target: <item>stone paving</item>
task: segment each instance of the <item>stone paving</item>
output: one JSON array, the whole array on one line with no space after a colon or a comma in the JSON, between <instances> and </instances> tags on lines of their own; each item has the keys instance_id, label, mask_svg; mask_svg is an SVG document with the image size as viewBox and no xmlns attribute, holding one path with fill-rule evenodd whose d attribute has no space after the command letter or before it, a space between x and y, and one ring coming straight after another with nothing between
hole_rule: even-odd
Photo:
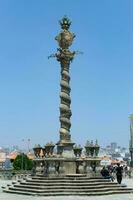
<instances>
[{"instance_id":1,"label":"stone paving","mask_svg":"<svg viewBox=\"0 0 133 200\"><path fill-rule=\"evenodd\" d=\"M32 196L18 195L3 193L1 187L2 186L6 186L6 185L11 183L11 181L8 181L0 180L0 200L76 200L74 199L79 200L106 200L104 199L109 200L133 200L133 194L120 194L114 195L98 196L81 197L75 196L77 197L73 196L68 196L64 197L66 196L60 197L38 197ZM129 186L127 187L132 187L133 189L133 179L125 179L124 178L123 183L125 183Z\"/></svg>"}]
</instances>

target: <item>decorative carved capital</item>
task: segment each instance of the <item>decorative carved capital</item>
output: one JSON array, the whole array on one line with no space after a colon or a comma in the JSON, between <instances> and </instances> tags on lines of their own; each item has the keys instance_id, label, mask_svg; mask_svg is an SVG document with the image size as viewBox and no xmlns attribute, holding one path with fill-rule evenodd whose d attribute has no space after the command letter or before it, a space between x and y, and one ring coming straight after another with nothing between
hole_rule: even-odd
<instances>
[{"instance_id":1,"label":"decorative carved capital","mask_svg":"<svg viewBox=\"0 0 133 200\"><path fill-rule=\"evenodd\" d=\"M55 55L57 59L57 61L61 62L63 64L70 64L68 63L72 62L73 59L75 54L75 50L74 52L72 52L66 49L60 49L59 47L58 51L59 52L55 54Z\"/></svg>"}]
</instances>

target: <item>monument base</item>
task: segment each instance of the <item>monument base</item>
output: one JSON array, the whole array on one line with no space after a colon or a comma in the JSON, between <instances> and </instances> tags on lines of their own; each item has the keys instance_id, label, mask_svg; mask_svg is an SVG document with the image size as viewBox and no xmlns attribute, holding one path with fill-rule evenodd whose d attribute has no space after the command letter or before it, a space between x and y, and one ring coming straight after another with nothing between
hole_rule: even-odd
<instances>
[{"instance_id":1,"label":"monument base","mask_svg":"<svg viewBox=\"0 0 133 200\"><path fill-rule=\"evenodd\" d=\"M74 143L70 142L64 142L66 143L61 143L63 144L63 148L62 157L67 158L75 158L75 153L74 155L73 147Z\"/></svg>"},{"instance_id":2,"label":"monument base","mask_svg":"<svg viewBox=\"0 0 133 200\"><path fill-rule=\"evenodd\" d=\"M64 172L64 174L67 174L65 175L70 174L76 174L76 163L73 159L71 162L70 158L67 162L67 160L63 162Z\"/></svg>"},{"instance_id":3,"label":"monument base","mask_svg":"<svg viewBox=\"0 0 133 200\"><path fill-rule=\"evenodd\" d=\"M75 158L75 155L73 149L73 145L76 144L70 141L59 141L57 144L57 153L61 155L62 155L63 158Z\"/></svg>"}]
</instances>

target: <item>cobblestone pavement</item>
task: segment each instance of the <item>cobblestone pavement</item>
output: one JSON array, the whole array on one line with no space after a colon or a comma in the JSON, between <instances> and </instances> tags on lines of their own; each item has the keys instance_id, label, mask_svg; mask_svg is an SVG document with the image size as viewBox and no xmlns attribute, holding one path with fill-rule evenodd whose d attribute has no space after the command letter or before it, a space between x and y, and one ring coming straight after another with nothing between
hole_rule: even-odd
<instances>
[{"instance_id":1,"label":"cobblestone pavement","mask_svg":"<svg viewBox=\"0 0 133 200\"><path fill-rule=\"evenodd\" d=\"M6 181L0 180L0 200L76 200L74 199L79 200L106 200L104 199L109 200L133 200L133 194L120 194L114 195L98 196L81 197L77 196L78 197L73 196L69 196L65 197L66 196L60 197L36 197L32 196L18 195L3 193L1 187L2 186L6 186L6 185L11 183L11 181ZM124 178L123 183L125 183L129 186L127 187L132 187L133 189L133 179L125 179Z\"/></svg>"}]
</instances>

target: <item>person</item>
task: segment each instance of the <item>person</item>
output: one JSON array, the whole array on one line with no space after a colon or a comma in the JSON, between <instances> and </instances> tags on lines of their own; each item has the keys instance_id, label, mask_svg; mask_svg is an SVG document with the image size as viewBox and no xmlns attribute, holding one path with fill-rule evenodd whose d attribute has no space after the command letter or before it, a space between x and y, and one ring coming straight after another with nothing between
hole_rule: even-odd
<instances>
[{"instance_id":1,"label":"person","mask_svg":"<svg viewBox=\"0 0 133 200\"><path fill-rule=\"evenodd\" d=\"M119 163L118 162L116 169L116 176L118 184L121 184L122 180L123 169L122 166L121 167Z\"/></svg>"},{"instance_id":2,"label":"person","mask_svg":"<svg viewBox=\"0 0 133 200\"><path fill-rule=\"evenodd\" d=\"M123 169L124 167L124 177L127 177L128 173L128 169L126 164L126 167L124 164Z\"/></svg>"},{"instance_id":3,"label":"person","mask_svg":"<svg viewBox=\"0 0 133 200\"><path fill-rule=\"evenodd\" d=\"M114 181L114 177L110 175L109 170L104 166L101 171L101 174L103 178L107 179L111 179L111 181Z\"/></svg>"}]
</instances>

